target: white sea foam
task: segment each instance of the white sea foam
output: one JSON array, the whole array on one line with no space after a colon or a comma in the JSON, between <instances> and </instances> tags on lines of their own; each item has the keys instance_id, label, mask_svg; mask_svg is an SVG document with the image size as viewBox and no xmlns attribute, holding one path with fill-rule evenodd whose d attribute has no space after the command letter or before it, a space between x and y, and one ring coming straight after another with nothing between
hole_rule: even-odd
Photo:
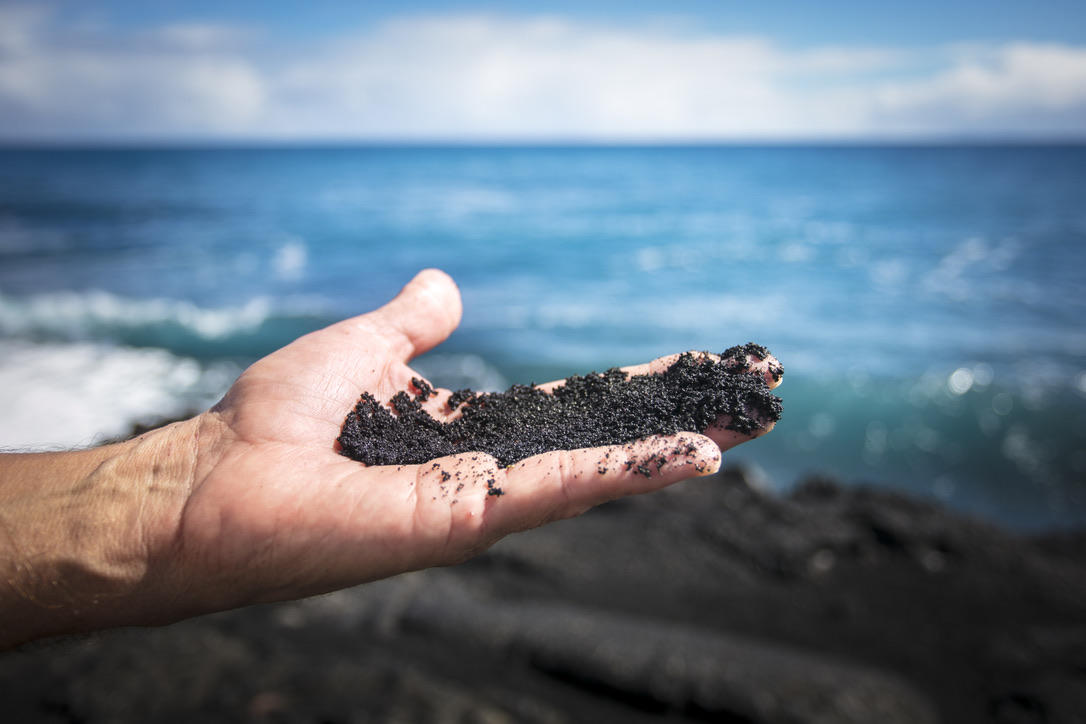
<instances>
[{"instance_id":1,"label":"white sea foam","mask_svg":"<svg viewBox=\"0 0 1086 724\"><path fill-rule=\"evenodd\" d=\"M42 335L69 340L83 340L100 336L102 332L114 329L130 329L170 323L178 325L205 339L219 339L234 333L258 328L272 313L272 304L267 297L257 297L240 306L219 308L204 308L187 301L164 299L136 299L123 297L104 291L58 292L19 297L0 294L0 336L15 336Z\"/></svg>"},{"instance_id":2,"label":"white sea foam","mask_svg":"<svg viewBox=\"0 0 1086 724\"><path fill-rule=\"evenodd\" d=\"M133 423L151 423L211 405L227 388L239 370L223 362L204 367L194 360L179 357L158 349L134 349L87 342L38 344L17 340L0 340L0 450L31 450L58 449L88 445L128 433Z\"/></svg>"},{"instance_id":3,"label":"white sea foam","mask_svg":"<svg viewBox=\"0 0 1086 724\"><path fill-rule=\"evenodd\" d=\"M208 365L158 349L141 349L88 342L60 343L38 343L0 338L0 451L69 449L127 435L135 423L153 423L207 408L223 394L241 370L225 361ZM489 391L504 389L509 382L492 366L476 355L434 354L419 360L418 370L438 384L453 388L469 387Z\"/></svg>"},{"instance_id":4,"label":"white sea foam","mask_svg":"<svg viewBox=\"0 0 1086 724\"><path fill-rule=\"evenodd\" d=\"M296 280L302 277L308 262L308 253L307 248L301 240L292 237L280 246L273 257L273 264L278 278L286 280Z\"/></svg>"}]
</instances>

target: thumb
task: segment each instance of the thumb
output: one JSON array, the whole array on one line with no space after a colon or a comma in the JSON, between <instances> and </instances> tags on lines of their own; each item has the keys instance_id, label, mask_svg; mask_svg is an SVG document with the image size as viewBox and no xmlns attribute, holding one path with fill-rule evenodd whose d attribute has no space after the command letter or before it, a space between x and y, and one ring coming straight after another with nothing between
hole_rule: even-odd
<instances>
[{"instance_id":1,"label":"thumb","mask_svg":"<svg viewBox=\"0 0 1086 724\"><path fill-rule=\"evenodd\" d=\"M404 287L394 299L380 308L363 316L366 323L373 326L392 346L395 354L399 359L406 361L431 349L446 339L459 324L462 311L460 293L455 283L449 275L439 269L426 269L421 271Z\"/></svg>"}]
</instances>

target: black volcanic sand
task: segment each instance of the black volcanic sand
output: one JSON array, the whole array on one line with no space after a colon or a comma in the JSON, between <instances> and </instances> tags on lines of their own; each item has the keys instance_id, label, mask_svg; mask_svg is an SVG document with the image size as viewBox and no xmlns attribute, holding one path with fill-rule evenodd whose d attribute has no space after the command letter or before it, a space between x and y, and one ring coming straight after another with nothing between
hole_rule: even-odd
<instances>
[{"instance_id":1,"label":"black volcanic sand","mask_svg":"<svg viewBox=\"0 0 1086 724\"><path fill-rule=\"evenodd\" d=\"M369 465L418 464L449 455L468 452L489 453L504 467L539 453L626 443L653 435L704 431L721 418L729 419L724 428L748 435L781 419L781 400L771 393L762 373L749 370L750 357L765 359L770 353L760 345L750 343L725 350L718 359L686 352L662 373L631 376L619 369L567 378L561 386L549 393L533 385L516 385L502 393L477 393L470 390L455 391L448 401L449 412L459 411L458 418L444 423L431 416L421 405L435 393L426 381L414 378L415 396L401 390L386 406L366 392L345 420L339 439L341 454ZM779 380L779 366L770 372Z\"/></svg>"},{"instance_id":2,"label":"black volcanic sand","mask_svg":"<svg viewBox=\"0 0 1086 724\"><path fill-rule=\"evenodd\" d=\"M47 642L0 655L0 701L5 722L520 722L557 724L579 722L906 723L1083 722L1086 700L1086 531L1038 536L1016 534L904 495L810 478L785 498L763 492L738 468L655 492L608 503L581 516L510 537L464 565L412 573L309 600L252 607L153 629L120 630L78 639Z\"/></svg>"}]
</instances>

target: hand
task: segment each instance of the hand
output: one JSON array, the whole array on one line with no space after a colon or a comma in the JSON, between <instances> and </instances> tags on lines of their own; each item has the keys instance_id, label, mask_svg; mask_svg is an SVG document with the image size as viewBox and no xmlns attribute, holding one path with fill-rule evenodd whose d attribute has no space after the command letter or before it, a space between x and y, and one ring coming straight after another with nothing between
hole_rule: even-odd
<instances>
[{"instance_id":1,"label":"hand","mask_svg":"<svg viewBox=\"0 0 1086 724\"><path fill-rule=\"evenodd\" d=\"M723 450L752 438L715 426L704 435L691 432L610 447L546 453L502 469L492 457L479 453L457 455L421 465L367 467L338 454L333 445L344 418L364 390L385 401L419 375L407 366L409 360L441 343L457 326L461 312L458 289L445 273L430 269L419 274L387 306L305 336L250 366L215 408L197 418L147 434L117 470L137 467L138 449L169 473L167 482L151 483L137 503L142 513L125 528L145 556L106 597L110 613L90 623L156 623L257 602L302 597L429 566L452 564L474 555L509 533L578 514L606 500L657 489L685 478L717 471ZM447 418L447 389L424 403L434 417ZM673 357L626 369L641 374L667 368ZM773 386L772 359L752 362ZM454 491L440 472L459 473L460 491ZM637 470L639 463L652 459L665 464L651 466L648 477ZM505 492L501 497L488 495L488 480ZM179 458L189 461L178 477ZM603 460L635 464L599 465ZM121 601L124 615L114 613Z\"/></svg>"}]
</instances>

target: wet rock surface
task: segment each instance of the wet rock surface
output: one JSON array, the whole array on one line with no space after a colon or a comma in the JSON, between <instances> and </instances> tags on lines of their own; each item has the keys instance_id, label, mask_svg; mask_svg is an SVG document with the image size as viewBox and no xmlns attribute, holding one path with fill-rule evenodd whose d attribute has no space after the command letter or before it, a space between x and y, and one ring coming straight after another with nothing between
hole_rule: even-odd
<instances>
[{"instance_id":1,"label":"wet rock surface","mask_svg":"<svg viewBox=\"0 0 1086 724\"><path fill-rule=\"evenodd\" d=\"M756 490L740 469L602 506L582 517L512 537L462 566L419 572L309 600L232 611L161 628L114 631L79 639L45 642L0 655L0 697L7 721L314 721L563 722L586 721L857 722L1083 722L1086 687L1086 532L1023 537L898 494L811 479L783 498Z\"/></svg>"}]
</instances>

